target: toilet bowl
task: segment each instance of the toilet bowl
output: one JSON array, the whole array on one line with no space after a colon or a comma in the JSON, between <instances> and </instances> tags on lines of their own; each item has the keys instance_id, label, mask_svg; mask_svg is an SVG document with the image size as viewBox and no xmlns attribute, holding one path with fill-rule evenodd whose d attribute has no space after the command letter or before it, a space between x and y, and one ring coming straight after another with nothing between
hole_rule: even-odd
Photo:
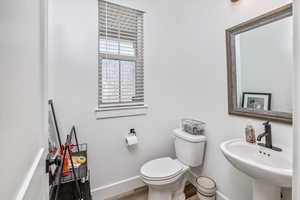
<instances>
[{"instance_id":1,"label":"toilet bowl","mask_svg":"<svg viewBox=\"0 0 300 200\"><path fill-rule=\"evenodd\" d=\"M185 183L185 179L184 174L190 168L176 160L169 157L164 157L158 159L152 160L148 162L143 165L140 171L143 182L147 184L149 187L148 200L178 200L184 200L185 198L183 191Z\"/></svg>"},{"instance_id":2,"label":"toilet bowl","mask_svg":"<svg viewBox=\"0 0 300 200\"><path fill-rule=\"evenodd\" d=\"M168 157L164 157L158 159L152 160L144 164L140 170L143 178L147 181L158 182L158 183L163 182L167 182L176 179L184 173L184 172L189 168L176 160L174 160Z\"/></svg>"},{"instance_id":3,"label":"toilet bowl","mask_svg":"<svg viewBox=\"0 0 300 200\"><path fill-rule=\"evenodd\" d=\"M206 141L206 137L202 135L191 135L185 132L180 129L176 129L174 132L174 141L177 159L173 159L169 157L164 157L152 160L147 162L142 166L140 170L141 178L144 183L148 185L149 189L148 196L148 200L185 200L184 187L186 182L185 173L189 168L201 165L203 160L204 145Z\"/></svg>"}]
</instances>

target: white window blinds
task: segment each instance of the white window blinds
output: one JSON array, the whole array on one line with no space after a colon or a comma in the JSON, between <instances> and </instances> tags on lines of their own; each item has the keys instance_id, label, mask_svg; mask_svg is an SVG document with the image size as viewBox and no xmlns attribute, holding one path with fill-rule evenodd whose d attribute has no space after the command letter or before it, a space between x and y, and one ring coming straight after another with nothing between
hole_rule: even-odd
<instances>
[{"instance_id":1,"label":"white window blinds","mask_svg":"<svg viewBox=\"0 0 300 200\"><path fill-rule=\"evenodd\" d=\"M98 102L98 106L119 106L142 105L144 104L144 62L143 58L144 54L143 33L143 18L144 12L105 1L99 0L99 54L98 85L99 91Z\"/></svg>"}]
</instances>

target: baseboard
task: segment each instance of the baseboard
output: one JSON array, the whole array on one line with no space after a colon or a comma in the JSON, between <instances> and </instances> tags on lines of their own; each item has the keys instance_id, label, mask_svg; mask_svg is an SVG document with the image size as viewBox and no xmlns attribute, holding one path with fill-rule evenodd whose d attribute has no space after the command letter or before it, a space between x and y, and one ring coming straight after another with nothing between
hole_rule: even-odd
<instances>
[{"instance_id":1,"label":"baseboard","mask_svg":"<svg viewBox=\"0 0 300 200\"><path fill-rule=\"evenodd\" d=\"M145 185L142 181L141 182L140 176L135 176L130 178L119 181L118 182L107 185L92 189L92 193L93 199L98 200L102 200L116 196L117 196L123 193L126 193L137 188L139 188ZM217 190L216 194L217 200L230 200L228 197L221 192Z\"/></svg>"},{"instance_id":2,"label":"baseboard","mask_svg":"<svg viewBox=\"0 0 300 200\"><path fill-rule=\"evenodd\" d=\"M96 188L92 189L92 193L93 199L98 200L104 200L104 199L112 197L135 189L141 187L145 185L140 178L140 176L135 176L133 177L119 181L115 183L110 184Z\"/></svg>"},{"instance_id":3,"label":"baseboard","mask_svg":"<svg viewBox=\"0 0 300 200\"><path fill-rule=\"evenodd\" d=\"M216 194L217 198L215 199L220 200L231 200L229 198L224 195L224 194L219 191L217 191Z\"/></svg>"},{"instance_id":4,"label":"baseboard","mask_svg":"<svg viewBox=\"0 0 300 200\"><path fill-rule=\"evenodd\" d=\"M22 184L16 196L15 200L22 200L31 199L28 197L34 194L36 198L37 196L38 198L37 192L40 192L42 186L38 187L35 186L38 185L34 183L36 179L37 176L40 176L40 174L38 169L41 165L41 163L44 151L44 148L41 148L38 152L29 170L26 175ZM45 191L44 189L41 191ZM30 193L31 193L33 194L29 194ZM40 194L43 195L45 194Z\"/></svg>"}]
</instances>

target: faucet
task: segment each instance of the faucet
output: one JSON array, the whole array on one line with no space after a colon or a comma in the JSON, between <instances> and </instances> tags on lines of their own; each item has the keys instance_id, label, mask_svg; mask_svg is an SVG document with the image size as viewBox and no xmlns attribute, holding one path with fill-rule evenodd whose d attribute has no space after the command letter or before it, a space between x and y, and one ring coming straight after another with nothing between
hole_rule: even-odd
<instances>
[{"instance_id":1,"label":"faucet","mask_svg":"<svg viewBox=\"0 0 300 200\"><path fill-rule=\"evenodd\" d=\"M265 130L265 132L259 135L258 134L257 141L261 141L262 137L265 137L265 144L259 143L259 145L264 146L267 148L272 148L272 134L270 121L266 121L268 122L263 123Z\"/></svg>"},{"instance_id":2,"label":"faucet","mask_svg":"<svg viewBox=\"0 0 300 200\"><path fill-rule=\"evenodd\" d=\"M272 133L270 121L266 121L268 122L263 123L265 130L265 132L259 135L258 134L257 141L261 141L262 138L265 137L265 144L261 143L258 143L258 145L268 148L269 148L276 151L283 151L280 148L276 147L275 148L272 144Z\"/></svg>"}]
</instances>

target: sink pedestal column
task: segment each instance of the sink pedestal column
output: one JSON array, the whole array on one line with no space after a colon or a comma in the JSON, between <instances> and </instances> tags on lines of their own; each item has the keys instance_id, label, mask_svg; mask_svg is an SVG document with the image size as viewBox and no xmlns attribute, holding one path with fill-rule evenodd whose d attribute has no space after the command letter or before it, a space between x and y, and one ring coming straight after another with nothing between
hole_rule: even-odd
<instances>
[{"instance_id":1,"label":"sink pedestal column","mask_svg":"<svg viewBox=\"0 0 300 200\"><path fill-rule=\"evenodd\" d=\"M253 183L253 200L280 200L281 188L277 186L268 184L269 183L262 182L258 180L254 180Z\"/></svg>"}]
</instances>

